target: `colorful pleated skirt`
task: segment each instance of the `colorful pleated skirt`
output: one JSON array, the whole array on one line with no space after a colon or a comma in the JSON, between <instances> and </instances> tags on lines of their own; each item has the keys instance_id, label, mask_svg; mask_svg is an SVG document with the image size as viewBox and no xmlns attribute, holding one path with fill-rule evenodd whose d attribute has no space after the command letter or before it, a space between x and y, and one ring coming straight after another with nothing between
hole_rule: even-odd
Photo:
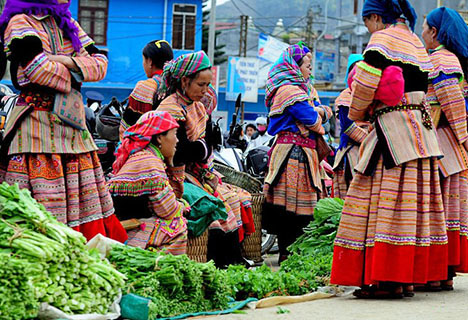
<instances>
[{"instance_id":1,"label":"colorful pleated skirt","mask_svg":"<svg viewBox=\"0 0 468 320\"><path fill-rule=\"evenodd\" d=\"M10 184L18 183L19 187L29 189L33 197L40 203L61 222L82 233L88 240L99 234L103 235L121 242L127 241L127 233L115 215L112 200L106 185L104 176L97 153L93 152L77 154L22 154L10 156L4 173L1 179Z\"/></svg>"},{"instance_id":2,"label":"colorful pleated skirt","mask_svg":"<svg viewBox=\"0 0 468 320\"><path fill-rule=\"evenodd\" d=\"M298 229L297 234L301 234L303 229L313 218L313 214L316 204L320 197L320 192L315 186L312 178L310 161L301 146L294 145L279 166L275 175L276 176L271 184L265 183L263 190L266 198L266 202L262 214L262 228L273 234L279 234L286 229ZM270 166L276 156L285 156L276 154L278 151L274 149L271 156ZM315 156L317 151L311 150ZM315 169L319 170L318 162ZM270 168L271 172L275 168Z\"/></svg>"},{"instance_id":3,"label":"colorful pleated skirt","mask_svg":"<svg viewBox=\"0 0 468 320\"><path fill-rule=\"evenodd\" d=\"M345 170L341 169L337 169L334 171L333 182L333 191L334 197L345 199L348 189L348 181L346 181L345 176Z\"/></svg>"},{"instance_id":4,"label":"colorful pleated skirt","mask_svg":"<svg viewBox=\"0 0 468 320\"><path fill-rule=\"evenodd\" d=\"M445 178L441 178L441 185L444 208L445 212L448 241L448 265L454 267L456 271L465 273L468 272L468 169L459 173L454 174Z\"/></svg>"},{"instance_id":5,"label":"colorful pleated skirt","mask_svg":"<svg viewBox=\"0 0 468 320\"><path fill-rule=\"evenodd\" d=\"M390 169L385 169L381 156L373 176L366 176L357 172L348 191L335 243L331 279L332 284L358 286L374 284L385 281L401 283L422 283L446 279L448 268L447 262L448 252L447 237L437 161L433 158L419 159L411 161Z\"/></svg>"}]
</instances>

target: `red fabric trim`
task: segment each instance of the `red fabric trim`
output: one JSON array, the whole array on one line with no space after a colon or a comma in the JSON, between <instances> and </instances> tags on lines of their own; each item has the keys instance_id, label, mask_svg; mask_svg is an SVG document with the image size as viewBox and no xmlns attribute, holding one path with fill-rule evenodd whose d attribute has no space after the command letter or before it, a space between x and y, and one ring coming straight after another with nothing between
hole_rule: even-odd
<instances>
[{"instance_id":1,"label":"red fabric trim","mask_svg":"<svg viewBox=\"0 0 468 320\"><path fill-rule=\"evenodd\" d=\"M129 99L128 106L130 109L136 112L143 114L153 109L153 105L151 104L141 102L137 100L130 96L128 99Z\"/></svg>"},{"instance_id":2,"label":"red fabric trim","mask_svg":"<svg viewBox=\"0 0 468 320\"><path fill-rule=\"evenodd\" d=\"M118 219L115 215L112 215L104 219L104 224L106 229L107 235L110 238L120 242L123 243L128 240L128 236L126 231Z\"/></svg>"},{"instance_id":3,"label":"red fabric trim","mask_svg":"<svg viewBox=\"0 0 468 320\"><path fill-rule=\"evenodd\" d=\"M245 208L242 204L241 207L241 212L242 226L238 228L239 238L239 242L243 241L246 235L248 236L254 233L255 231L255 226L253 218L252 208L251 207Z\"/></svg>"},{"instance_id":4,"label":"red fabric trim","mask_svg":"<svg viewBox=\"0 0 468 320\"><path fill-rule=\"evenodd\" d=\"M448 265L451 266L458 266L460 263L460 255L461 251L460 246L460 240L461 240L459 231L447 231L448 239Z\"/></svg>"},{"instance_id":5,"label":"red fabric trim","mask_svg":"<svg viewBox=\"0 0 468 320\"><path fill-rule=\"evenodd\" d=\"M458 272L464 273L468 273L468 238L465 236L461 236L460 239L460 252L459 250L460 258L459 265L456 266L455 271Z\"/></svg>"},{"instance_id":6,"label":"red fabric trim","mask_svg":"<svg viewBox=\"0 0 468 320\"><path fill-rule=\"evenodd\" d=\"M115 215L112 215L106 218L93 221L72 228L75 230L82 233L88 241L90 240L98 234L101 234L107 237L123 243L127 240L128 236L125 230Z\"/></svg>"},{"instance_id":7,"label":"red fabric trim","mask_svg":"<svg viewBox=\"0 0 468 320\"><path fill-rule=\"evenodd\" d=\"M158 69L160 70L156 70L151 76L152 79L155 75L162 75L163 71L162 69Z\"/></svg>"},{"instance_id":8,"label":"red fabric trim","mask_svg":"<svg viewBox=\"0 0 468 320\"><path fill-rule=\"evenodd\" d=\"M331 277L330 282L334 284L357 286L376 284L382 281L388 281L402 283L425 283L429 281L434 281L446 279L448 267L448 245L433 245L429 247L403 246L398 246L385 243L377 242L374 247L369 247L364 251L348 249L343 247L335 246Z\"/></svg>"}]
</instances>

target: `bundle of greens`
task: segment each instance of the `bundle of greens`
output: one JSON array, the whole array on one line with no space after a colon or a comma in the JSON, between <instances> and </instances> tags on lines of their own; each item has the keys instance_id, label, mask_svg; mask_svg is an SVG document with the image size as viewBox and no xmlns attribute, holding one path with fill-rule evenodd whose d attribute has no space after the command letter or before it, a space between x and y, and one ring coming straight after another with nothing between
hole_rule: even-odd
<instances>
[{"instance_id":1,"label":"bundle of greens","mask_svg":"<svg viewBox=\"0 0 468 320\"><path fill-rule=\"evenodd\" d=\"M13 285L0 287L0 319L15 319L20 316L24 319L37 317L39 303L45 302L69 314L106 313L125 283L125 277L114 269L107 261L101 260L98 251L89 251L85 245L86 240L81 234L59 222L30 196L30 192L25 189L20 190L18 186L4 183L0 185L0 248L1 258L0 271L1 279Z\"/></svg>"},{"instance_id":2,"label":"bundle of greens","mask_svg":"<svg viewBox=\"0 0 468 320\"><path fill-rule=\"evenodd\" d=\"M159 317L168 317L181 314L224 309L228 306L228 298L230 291L227 284L226 272L216 268L213 262L203 263L198 263L191 260L185 255L177 256L149 251L127 246L114 246L108 258L115 265L118 270L128 277L128 293L133 293L151 299L149 320Z\"/></svg>"},{"instance_id":3,"label":"bundle of greens","mask_svg":"<svg viewBox=\"0 0 468 320\"><path fill-rule=\"evenodd\" d=\"M287 249L292 253L295 253L301 256L321 256L333 253L333 245L339 223L341 216L341 212L343 208L344 200L337 198L326 198L320 200L317 204L314 210L314 220L304 229L304 233Z\"/></svg>"},{"instance_id":4,"label":"bundle of greens","mask_svg":"<svg viewBox=\"0 0 468 320\"><path fill-rule=\"evenodd\" d=\"M244 299L250 297L262 298L275 295L302 295L315 290L318 286L327 284L331 268L333 253L333 245L342 211L343 199L326 198L319 201L314 211L314 220L304 230L304 234L297 239L288 249L292 254L286 260L282 262L279 270L275 273L265 265L255 269L247 269L242 266L230 266L227 271L230 285L232 289L232 296L238 299Z\"/></svg>"},{"instance_id":5,"label":"bundle of greens","mask_svg":"<svg viewBox=\"0 0 468 320\"><path fill-rule=\"evenodd\" d=\"M0 319L27 319L36 317L38 312L39 302L34 293L34 288L32 282L27 276L30 272L34 272L32 264L25 260L12 257L7 253L0 253L0 260L2 264L0 267Z\"/></svg>"},{"instance_id":6,"label":"bundle of greens","mask_svg":"<svg viewBox=\"0 0 468 320\"><path fill-rule=\"evenodd\" d=\"M313 269L317 269L316 264L314 260L294 255L294 259L290 260L288 268L281 266L280 270L274 271L264 264L260 267L253 269L248 269L243 266L230 266L227 270L229 284L232 290L231 295L237 300L243 300L252 297L260 299L271 296L277 296L300 295L314 291L320 285L324 284L321 280L325 273L318 273Z\"/></svg>"}]
</instances>

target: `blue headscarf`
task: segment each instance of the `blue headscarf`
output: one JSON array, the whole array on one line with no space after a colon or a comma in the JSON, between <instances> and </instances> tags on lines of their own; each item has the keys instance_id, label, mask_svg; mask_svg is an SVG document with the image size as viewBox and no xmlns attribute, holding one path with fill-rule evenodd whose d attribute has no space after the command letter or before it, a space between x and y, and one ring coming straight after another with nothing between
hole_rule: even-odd
<instances>
[{"instance_id":1,"label":"blue headscarf","mask_svg":"<svg viewBox=\"0 0 468 320\"><path fill-rule=\"evenodd\" d=\"M435 9L428 14L426 18L427 23L430 27L434 27L438 30L437 40L447 48L458 56L468 58L468 27L463 19L458 12L452 9L444 7L440 7Z\"/></svg>"},{"instance_id":2,"label":"blue headscarf","mask_svg":"<svg viewBox=\"0 0 468 320\"><path fill-rule=\"evenodd\" d=\"M408 21L413 32L416 24L417 15L414 9L411 5L408 0L365 0L363 7L362 13L362 17L367 17L372 14L376 14L382 17L382 22L386 24L391 24L396 23L397 19L403 15Z\"/></svg>"},{"instance_id":3,"label":"blue headscarf","mask_svg":"<svg viewBox=\"0 0 468 320\"><path fill-rule=\"evenodd\" d=\"M348 78L349 74L351 71L351 66L355 63L359 61L362 61L364 58L362 54L351 54L348 59L347 69L345 79L345 85L348 86Z\"/></svg>"}]
</instances>

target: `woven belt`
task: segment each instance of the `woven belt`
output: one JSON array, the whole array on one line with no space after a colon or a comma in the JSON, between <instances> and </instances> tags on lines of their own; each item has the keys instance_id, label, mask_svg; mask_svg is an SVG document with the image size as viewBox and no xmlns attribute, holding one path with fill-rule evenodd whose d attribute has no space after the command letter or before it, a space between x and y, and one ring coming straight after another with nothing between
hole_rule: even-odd
<instances>
[{"instance_id":1,"label":"woven belt","mask_svg":"<svg viewBox=\"0 0 468 320\"><path fill-rule=\"evenodd\" d=\"M375 111L370 120L373 122L380 116L387 113L395 111L416 110L420 110L422 114L423 125L430 130L433 128L433 125L430 113L429 114L428 107L424 104L422 105L413 105L395 106L391 106L380 109Z\"/></svg>"},{"instance_id":2,"label":"woven belt","mask_svg":"<svg viewBox=\"0 0 468 320\"><path fill-rule=\"evenodd\" d=\"M317 148L316 147L316 141L312 139L304 137L301 135L296 133L288 132L280 132L276 141L276 144L292 144L313 149Z\"/></svg>"}]
</instances>

